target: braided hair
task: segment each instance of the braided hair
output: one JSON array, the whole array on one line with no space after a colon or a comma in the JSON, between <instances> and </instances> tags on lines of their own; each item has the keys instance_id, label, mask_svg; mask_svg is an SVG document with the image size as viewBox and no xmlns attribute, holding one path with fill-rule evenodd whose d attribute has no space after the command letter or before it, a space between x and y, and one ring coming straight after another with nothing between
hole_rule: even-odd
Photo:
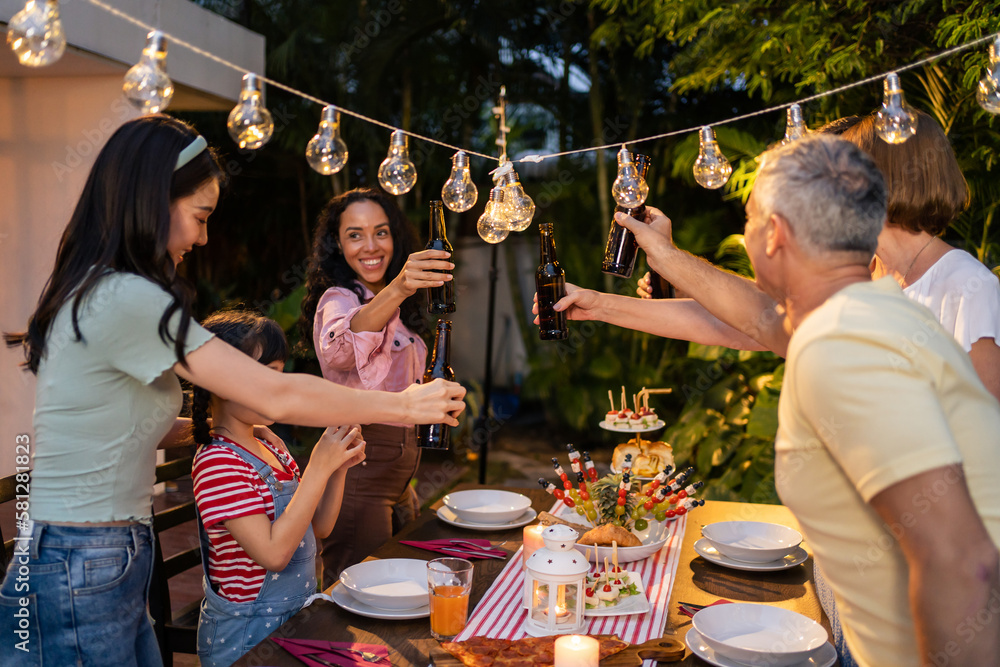
<instances>
[{"instance_id":1,"label":"braided hair","mask_svg":"<svg viewBox=\"0 0 1000 667\"><path fill-rule=\"evenodd\" d=\"M255 312L247 310L228 310L214 313L202 322L202 326L221 340L231 345L265 365L277 361L286 362L289 353L287 341L281 327L274 321ZM203 446L211 443L211 437L208 422L211 395L209 391L194 385L192 393L192 418L193 436L196 443Z\"/></svg>"}]
</instances>

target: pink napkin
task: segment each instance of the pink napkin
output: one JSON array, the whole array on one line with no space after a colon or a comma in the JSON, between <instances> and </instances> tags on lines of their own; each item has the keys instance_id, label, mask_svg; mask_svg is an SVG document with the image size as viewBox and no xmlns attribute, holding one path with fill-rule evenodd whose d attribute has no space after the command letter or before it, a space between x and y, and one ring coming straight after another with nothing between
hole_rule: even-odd
<instances>
[{"instance_id":1,"label":"pink napkin","mask_svg":"<svg viewBox=\"0 0 1000 667\"><path fill-rule=\"evenodd\" d=\"M506 557L508 555L505 551L492 547L489 540L480 538L476 539L462 539L457 542L451 538L423 541L413 541L401 540L399 543L444 554L450 556L462 558L488 558L492 556ZM472 547L469 542L485 549L481 555L476 548Z\"/></svg>"},{"instance_id":2,"label":"pink napkin","mask_svg":"<svg viewBox=\"0 0 1000 667\"><path fill-rule=\"evenodd\" d=\"M392 664L388 661L389 652L386 646L356 643L335 642L319 640L272 638L279 646L310 667L328 667L322 663L304 656L318 653L326 662L344 667L388 667ZM348 653L339 653L329 649L349 648L373 653L386 659L374 663L364 661L361 656Z\"/></svg>"}]
</instances>

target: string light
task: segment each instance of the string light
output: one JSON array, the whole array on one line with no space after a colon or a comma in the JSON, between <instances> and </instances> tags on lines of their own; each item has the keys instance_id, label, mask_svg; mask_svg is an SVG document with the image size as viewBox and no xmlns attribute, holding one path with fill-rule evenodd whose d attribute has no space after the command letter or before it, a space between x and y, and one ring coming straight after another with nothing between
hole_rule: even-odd
<instances>
[{"instance_id":1,"label":"string light","mask_svg":"<svg viewBox=\"0 0 1000 667\"><path fill-rule=\"evenodd\" d=\"M699 133L700 137L699 155L693 169L695 180L703 187L707 189L717 189L723 186L728 180L732 172L731 164L720 150L716 141L714 130L707 126L701 128Z\"/></svg>"},{"instance_id":2,"label":"string light","mask_svg":"<svg viewBox=\"0 0 1000 667\"><path fill-rule=\"evenodd\" d=\"M525 192L511 163L505 161L494 173L494 182L503 189L503 198L497 205L501 211L502 224L509 230L519 232L524 231L529 227L535 211L535 205L533 201Z\"/></svg>"},{"instance_id":3,"label":"string light","mask_svg":"<svg viewBox=\"0 0 1000 667\"><path fill-rule=\"evenodd\" d=\"M323 110L317 133L308 142L305 153L307 161L312 169L323 175L331 175L340 171L347 162L349 155L347 147L340 135L340 114L333 105L326 105Z\"/></svg>"},{"instance_id":4,"label":"string light","mask_svg":"<svg viewBox=\"0 0 1000 667\"><path fill-rule=\"evenodd\" d=\"M442 200L449 209L456 212L463 212L472 208L476 203L478 196L478 191L471 179L468 156L464 151L459 151L452 157L453 167L450 175L442 189Z\"/></svg>"},{"instance_id":5,"label":"string light","mask_svg":"<svg viewBox=\"0 0 1000 667\"><path fill-rule=\"evenodd\" d=\"M400 130L394 130L391 136L390 145L387 157L380 165L378 172L378 180L383 189L395 195L400 195L409 192L417 181L417 174L415 166L409 156L407 135Z\"/></svg>"},{"instance_id":6,"label":"string light","mask_svg":"<svg viewBox=\"0 0 1000 667\"><path fill-rule=\"evenodd\" d=\"M228 116L227 125L230 135L240 148L255 150L267 143L273 134L274 125L271 114L264 105L262 99L261 85L256 74L248 73L243 77L242 88L238 102Z\"/></svg>"},{"instance_id":7,"label":"string light","mask_svg":"<svg viewBox=\"0 0 1000 667\"><path fill-rule=\"evenodd\" d=\"M24 8L13 16L8 24L7 43L22 65L33 67L47 66L59 60L65 51L67 42L60 18L57 0L47 0L43 2L28 0Z\"/></svg>"},{"instance_id":8,"label":"string light","mask_svg":"<svg viewBox=\"0 0 1000 667\"><path fill-rule=\"evenodd\" d=\"M631 154L623 143L618 155L618 175L612 186L612 194L617 203L624 208L637 208L643 204L647 198L649 189L648 185L638 172L634 164Z\"/></svg>"},{"instance_id":9,"label":"string light","mask_svg":"<svg viewBox=\"0 0 1000 667\"><path fill-rule=\"evenodd\" d=\"M986 70L986 75L979 81L977 92L977 101L983 109L992 114L1000 114L1000 34L998 34L993 43L989 45L989 65Z\"/></svg>"},{"instance_id":10,"label":"string light","mask_svg":"<svg viewBox=\"0 0 1000 667\"><path fill-rule=\"evenodd\" d=\"M917 116L906 103L897 73L889 73L884 84L884 100L882 108L876 113L876 131L880 138L891 144L901 144L916 133L917 125Z\"/></svg>"},{"instance_id":11,"label":"string light","mask_svg":"<svg viewBox=\"0 0 1000 667\"><path fill-rule=\"evenodd\" d=\"M507 221L503 219L502 209L504 194L503 188L499 185L490 190L490 196L483 213L477 223L477 231L481 238L491 244L497 244L506 239L510 231Z\"/></svg>"},{"instance_id":12,"label":"string light","mask_svg":"<svg viewBox=\"0 0 1000 667\"><path fill-rule=\"evenodd\" d=\"M8 27L8 44L17 55L21 63L30 66L40 66L55 62L65 49L65 38L58 17L58 3L54 0L28 0L24 10L13 17ZM895 72L912 70L988 42L996 42L996 35L992 34L971 40L898 67ZM245 74L245 68L173 35L165 33L166 39L220 65ZM867 85L884 78L886 74L877 74L817 93L798 100L802 104L840 94L851 89ZM102 0L84 0L90 4L128 23L149 31L155 28ZM548 154L523 156L515 162L540 162L547 159L616 148L619 144L609 144ZM787 109L791 105L787 103L715 121L706 127L713 127L745 120ZM276 80L260 76L259 80L306 100L326 107L328 102ZM417 139L488 160L498 160L498 158L446 143L434 138L413 133L406 133ZM690 127L631 140L632 145L686 134L699 128ZM344 113L369 123L395 131L394 127L384 122L349 109L341 109ZM19 18L27 14L36 14L41 11L43 18L35 23L42 28L28 31ZM992 91L991 82L986 82L985 95ZM1000 76L993 76L993 82L1000 82ZM1000 47L994 45L994 51L1000 51ZM998 74L995 67L993 73Z\"/></svg>"},{"instance_id":13,"label":"string light","mask_svg":"<svg viewBox=\"0 0 1000 667\"><path fill-rule=\"evenodd\" d=\"M166 108L172 98L174 87L166 71L166 61L167 49L165 35L159 31L152 31L147 36L147 41L138 64L129 69L124 78L123 93L130 103L144 113L156 113Z\"/></svg>"},{"instance_id":14,"label":"string light","mask_svg":"<svg viewBox=\"0 0 1000 667\"><path fill-rule=\"evenodd\" d=\"M801 108L798 104L792 104L787 110L786 128L785 135L782 141L782 145L786 145L792 142L802 138L809 132L803 120Z\"/></svg>"}]
</instances>

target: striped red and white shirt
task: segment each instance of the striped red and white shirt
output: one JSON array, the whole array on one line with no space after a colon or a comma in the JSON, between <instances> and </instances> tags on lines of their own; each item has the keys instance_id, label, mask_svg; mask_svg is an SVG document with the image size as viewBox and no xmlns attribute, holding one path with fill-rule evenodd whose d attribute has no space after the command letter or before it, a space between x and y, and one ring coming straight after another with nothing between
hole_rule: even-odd
<instances>
[{"instance_id":1,"label":"striped red and white shirt","mask_svg":"<svg viewBox=\"0 0 1000 667\"><path fill-rule=\"evenodd\" d=\"M209 578L221 597L234 602L249 602L255 600L263 584L266 570L255 562L235 540L223 524L226 520L263 513L273 522L275 518L273 497L264 480L246 461L226 447L214 443L200 448L194 459L193 472L195 501L210 541ZM288 455L261 441L288 469L274 469L275 480L287 483L300 474L297 464Z\"/></svg>"}]
</instances>

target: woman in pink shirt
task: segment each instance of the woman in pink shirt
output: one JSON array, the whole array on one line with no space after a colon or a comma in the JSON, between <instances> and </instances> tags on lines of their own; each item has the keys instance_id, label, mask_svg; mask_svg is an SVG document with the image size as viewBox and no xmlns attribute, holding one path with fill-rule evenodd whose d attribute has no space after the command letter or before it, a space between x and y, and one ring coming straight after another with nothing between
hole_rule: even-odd
<instances>
[{"instance_id":1,"label":"woman in pink shirt","mask_svg":"<svg viewBox=\"0 0 1000 667\"><path fill-rule=\"evenodd\" d=\"M300 324L304 341L311 337L325 379L348 387L399 392L422 378L428 350L420 335L427 331L421 308L424 288L438 286L453 278L449 272L454 268L446 251L426 250L414 253L415 237L410 225L388 195L377 189L359 188L332 198L320 216L313 243ZM364 559L417 513L416 497L409 484L420 460L413 427L400 424L362 425L367 447L366 463L348 470L342 508L333 533L323 542L324 588L335 581L343 569Z\"/></svg>"}]
</instances>

